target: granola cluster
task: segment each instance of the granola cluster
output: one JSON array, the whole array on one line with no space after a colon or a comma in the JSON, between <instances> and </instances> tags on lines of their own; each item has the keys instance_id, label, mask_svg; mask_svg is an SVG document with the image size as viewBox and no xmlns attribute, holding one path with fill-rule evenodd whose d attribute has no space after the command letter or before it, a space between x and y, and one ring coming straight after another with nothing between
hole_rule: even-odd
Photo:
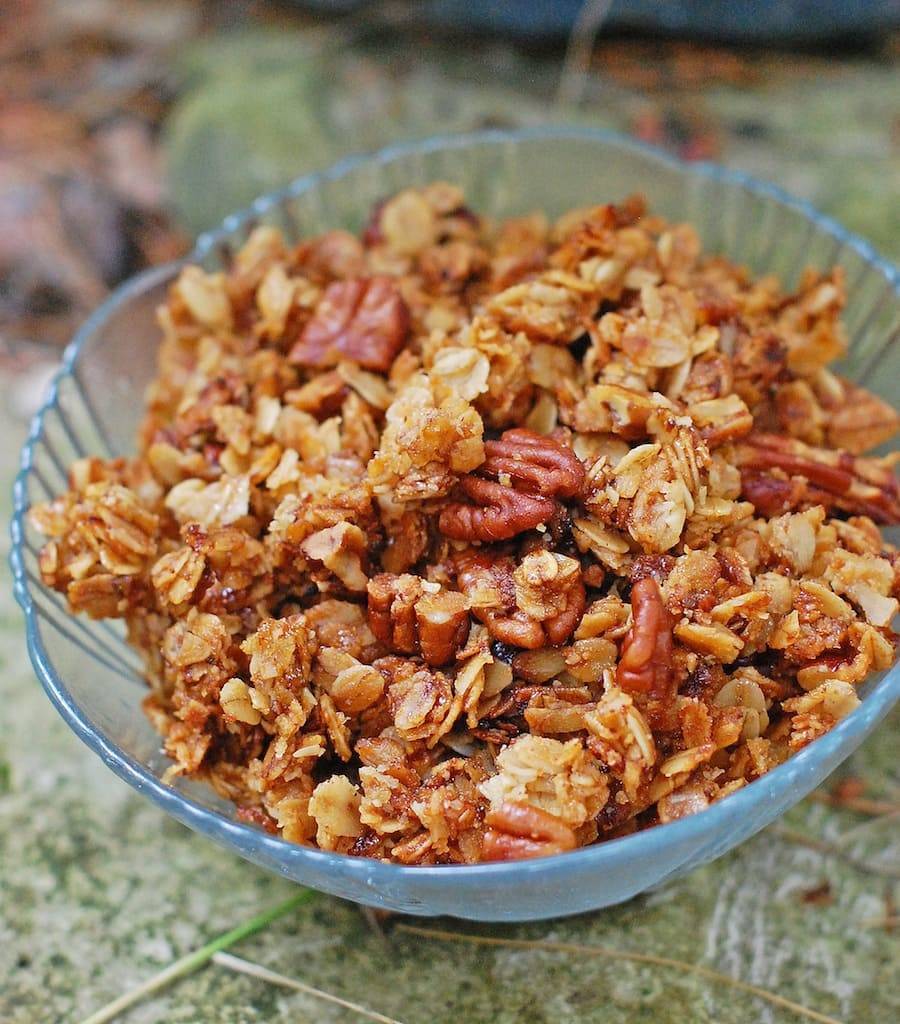
<instances>
[{"instance_id":1,"label":"granola cluster","mask_svg":"<svg viewBox=\"0 0 900 1024\"><path fill-rule=\"evenodd\" d=\"M31 513L47 539L39 561L43 579L81 613L123 619L147 666L146 711L162 734L174 775L200 776L237 805L239 817L301 844L409 864L509 859L564 851L691 814L752 781L831 728L860 702L855 687L893 660L900 560L878 527L900 521L895 459L863 454L898 431L896 411L826 368L844 350L842 274L807 272L794 295L700 249L695 230L648 215L641 199L570 212L552 224L538 214L496 225L471 212L457 188L442 183L404 191L377 206L361 237L337 230L289 247L274 228L257 227L225 272L185 267L158 313L163 336L136 459L82 460L71 468L69 492Z\"/></svg>"}]
</instances>

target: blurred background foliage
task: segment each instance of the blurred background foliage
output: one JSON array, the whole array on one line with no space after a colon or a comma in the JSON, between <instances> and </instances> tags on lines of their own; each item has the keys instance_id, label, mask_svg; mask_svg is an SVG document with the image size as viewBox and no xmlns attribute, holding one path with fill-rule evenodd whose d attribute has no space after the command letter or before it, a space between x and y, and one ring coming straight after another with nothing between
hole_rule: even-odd
<instances>
[{"instance_id":1,"label":"blurred background foliage","mask_svg":"<svg viewBox=\"0 0 900 1024\"><path fill-rule=\"evenodd\" d=\"M668 3L492 0L482 3L327 0L296 3L243 0L20 0L0 8L0 245L0 336L7 352L27 340L59 345L111 286L145 265L185 252L189 239L256 195L346 154L432 133L563 120L615 128L664 146L688 159L716 159L771 179L817 203L895 256L900 250L900 35L885 28L898 14L897 3L813 3L802 0L770 0L752 5L674 1ZM705 41L688 41L676 32L693 28L702 7ZM571 30L581 10L581 33Z\"/></svg>"}]
</instances>

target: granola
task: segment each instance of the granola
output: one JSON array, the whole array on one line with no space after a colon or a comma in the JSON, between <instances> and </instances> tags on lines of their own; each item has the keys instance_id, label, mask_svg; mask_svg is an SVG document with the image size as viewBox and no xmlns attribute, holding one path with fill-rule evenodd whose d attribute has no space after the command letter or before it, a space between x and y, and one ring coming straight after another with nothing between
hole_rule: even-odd
<instances>
[{"instance_id":1,"label":"granola","mask_svg":"<svg viewBox=\"0 0 900 1024\"><path fill-rule=\"evenodd\" d=\"M361 237L337 230L290 247L272 227L256 228L230 266L216 273L185 267L158 313L162 340L136 458L75 462L67 493L30 511L44 536L40 574L79 613L122 618L147 667L146 711L162 735L170 773L202 778L236 804L238 816L300 844L407 864L466 863L559 853L692 814L759 777L854 711L859 683L893 662L900 559L879 528L900 522L896 456L866 454L898 432L900 416L879 398L827 369L844 350L842 273L806 273L793 295L703 251L694 229L651 216L640 198L568 213L553 224L540 213L497 225L474 214L457 187L437 182L378 203Z\"/></svg>"}]
</instances>

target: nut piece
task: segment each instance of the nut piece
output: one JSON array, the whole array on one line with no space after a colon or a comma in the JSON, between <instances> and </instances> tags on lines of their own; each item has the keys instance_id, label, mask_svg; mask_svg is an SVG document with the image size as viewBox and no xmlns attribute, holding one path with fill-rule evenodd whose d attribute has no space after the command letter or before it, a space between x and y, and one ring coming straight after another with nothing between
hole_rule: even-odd
<instances>
[{"instance_id":1,"label":"nut piece","mask_svg":"<svg viewBox=\"0 0 900 1024\"><path fill-rule=\"evenodd\" d=\"M485 821L488 826L484 836L481 859L489 861L514 860L553 855L574 849L577 845L574 831L557 817L528 804L513 802L505 802L498 808L487 813Z\"/></svg>"},{"instance_id":2,"label":"nut piece","mask_svg":"<svg viewBox=\"0 0 900 1024\"><path fill-rule=\"evenodd\" d=\"M585 606L585 590L577 561L542 551L528 556L518 568L510 557L499 556L483 551L469 550L456 557L458 585L466 597L474 615L485 624L493 638L511 646L534 650L566 642L577 625Z\"/></svg>"},{"instance_id":3,"label":"nut piece","mask_svg":"<svg viewBox=\"0 0 900 1024\"><path fill-rule=\"evenodd\" d=\"M849 381L828 375L839 396L835 408L829 404L827 411L827 438L830 446L847 450L854 454L861 454L892 438L900 428L900 414L889 404L864 388L856 386Z\"/></svg>"},{"instance_id":4,"label":"nut piece","mask_svg":"<svg viewBox=\"0 0 900 1024\"><path fill-rule=\"evenodd\" d=\"M582 616L586 602L586 592L581 576L581 567L577 560L544 550L527 555L514 572L516 591L516 603L520 609L533 618L542 622L549 642L555 645L563 643L569 638Z\"/></svg>"},{"instance_id":5,"label":"nut piece","mask_svg":"<svg viewBox=\"0 0 900 1024\"><path fill-rule=\"evenodd\" d=\"M497 557L485 552L472 549L461 554L456 559L458 585L467 598L474 615L486 625L491 636L503 643L532 650L545 647L546 640L542 624L516 607L515 600L514 563L510 557Z\"/></svg>"},{"instance_id":6,"label":"nut piece","mask_svg":"<svg viewBox=\"0 0 900 1024\"><path fill-rule=\"evenodd\" d=\"M631 595L633 625L623 640L616 680L622 689L630 693L643 693L660 700L671 694L673 682L672 659L672 622L657 583L650 577L646 577L633 584Z\"/></svg>"},{"instance_id":7,"label":"nut piece","mask_svg":"<svg viewBox=\"0 0 900 1024\"><path fill-rule=\"evenodd\" d=\"M426 594L416 604L415 613L421 654L428 665L444 665L453 659L466 640L469 630L468 606L464 596L458 592L442 591L435 594Z\"/></svg>"},{"instance_id":8,"label":"nut piece","mask_svg":"<svg viewBox=\"0 0 900 1024\"><path fill-rule=\"evenodd\" d=\"M384 679L377 671L369 666L358 665L342 671L333 681L331 697L338 709L348 715L355 715L376 703L384 692Z\"/></svg>"},{"instance_id":9,"label":"nut piece","mask_svg":"<svg viewBox=\"0 0 900 1024\"><path fill-rule=\"evenodd\" d=\"M321 368L335 365L343 358L349 359L368 369L387 372L406 340L409 327L409 311L394 281L386 277L374 277L335 282L328 286L312 317L288 356L289 361L306 367Z\"/></svg>"},{"instance_id":10,"label":"nut piece","mask_svg":"<svg viewBox=\"0 0 900 1024\"><path fill-rule=\"evenodd\" d=\"M756 433L735 448L736 463L741 469L743 493L763 516L771 517L797 508L823 504L829 514L837 509L854 514L867 515L877 522L890 525L900 523L900 483L890 467L883 460L852 455L846 452L817 448L799 441L770 434Z\"/></svg>"},{"instance_id":11,"label":"nut piece","mask_svg":"<svg viewBox=\"0 0 900 1024\"><path fill-rule=\"evenodd\" d=\"M718 446L749 434L753 426L753 417L743 400L736 393L724 396L697 402L688 407L688 412L695 424L700 430L700 435L710 448Z\"/></svg>"},{"instance_id":12,"label":"nut piece","mask_svg":"<svg viewBox=\"0 0 900 1024\"><path fill-rule=\"evenodd\" d=\"M460 488L476 504L452 503L443 509L439 518L439 528L445 536L458 540L491 542L508 539L548 521L553 515L556 506L551 498L523 493L498 483L470 475L460 479Z\"/></svg>"},{"instance_id":13,"label":"nut piece","mask_svg":"<svg viewBox=\"0 0 900 1024\"><path fill-rule=\"evenodd\" d=\"M225 275L220 273L207 275L199 266L189 266L184 268L173 286L173 295L180 299L195 322L204 327L224 331L230 330L232 326L232 312L226 288Z\"/></svg>"},{"instance_id":14,"label":"nut piece","mask_svg":"<svg viewBox=\"0 0 900 1024\"><path fill-rule=\"evenodd\" d=\"M636 440L647 435L647 420L665 404L662 396L646 394L617 384L603 382L592 386L575 408L573 425L578 431L587 432L612 433L628 440Z\"/></svg>"},{"instance_id":15,"label":"nut piece","mask_svg":"<svg viewBox=\"0 0 900 1024\"><path fill-rule=\"evenodd\" d=\"M377 495L389 495L394 502L420 501L447 495L456 484L458 475L473 471L483 460L483 424L477 410L453 391L440 399L436 397L434 384L426 374L415 373L403 384L387 411L379 448L368 464L368 476Z\"/></svg>"},{"instance_id":16,"label":"nut piece","mask_svg":"<svg viewBox=\"0 0 900 1024\"><path fill-rule=\"evenodd\" d=\"M415 603L422 594L420 578L408 574L398 575L382 573L369 580L367 585L368 603L368 621L372 631L381 643L394 652L404 654L417 653L418 641L415 618Z\"/></svg>"},{"instance_id":17,"label":"nut piece","mask_svg":"<svg viewBox=\"0 0 900 1024\"><path fill-rule=\"evenodd\" d=\"M363 831L360 819L360 795L355 786L345 776L335 775L321 783L315 788L309 801L309 814L315 820L317 827L316 839L319 846L327 850L334 850L339 844L341 839L353 839Z\"/></svg>"},{"instance_id":18,"label":"nut piece","mask_svg":"<svg viewBox=\"0 0 900 1024\"><path fill-rule=\"evenodd\" d=\"M609 793L607 778L593 756L584 747L578 738L563 742L550 738L526 734L518 737L496 756L497 773L480 784L480 792L489 800L492 810L500 812L506 803L526 804L553 816L574 830L593 820L607 801Z\"/></svg>"},{"instance_id":19,"label":"nut piece","mask_svg":"<svg viewBox=\"0 0 900 1024\"><path fill-rule=\"evenodd\" d=\"M404 654L421 654L428 665L437 666L450 662L465 642L469 628L468 602L462 594L450 591L425 592L420 578L407 574L397 576L383 572L371 579L367 586L369 624L378 639L392 651Z\"/></svg>"},{"instance_id":20,"label":"nut piece","mask_svg":"<svg viewBox=\"0 0 900 1024\"><path fill-rule=\"evenodd\" d=\"M550 438L524 429L505 430L499 441L485 442L485 461L479 468L479 473L493 477L508 476L514 485L526 491L553 497L575 498L581 494L585 478L585 471L581 462L569 448Z\"/></svg>"},{"instance_id":21,"label":"nut piece","mask_svg":"<svg viewBox=\"0 0 900 1024\"><path fill-rule=\"evenodd\" d=\"M471 474L459 480L461 489L476 504L452 503L442 511L439 522L440 529L446 536L460 540L497 541L507 539L548 521L557 507L551 499L557 496L571 498L581 495L585 479L584 467L571 450L554 440L523 429L505 431L500 440L484 443L485 460L478 468L477 475ZM497 483L483 479L485 475L499 478Z\"/></svg>"}]
</instances>

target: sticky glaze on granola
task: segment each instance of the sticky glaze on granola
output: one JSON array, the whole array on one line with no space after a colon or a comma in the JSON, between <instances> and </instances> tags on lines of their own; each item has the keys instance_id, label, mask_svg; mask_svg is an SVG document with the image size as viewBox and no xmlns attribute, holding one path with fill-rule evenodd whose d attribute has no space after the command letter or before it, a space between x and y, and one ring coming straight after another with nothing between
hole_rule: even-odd
<instances>
[{"instance_id":1,"label":"sticky glaze on granola","mask_svg":"<svg viewBox=\"0 0 900 1024\"><path fill-rule=\"evenodd\" d=\"M411 864L520 858L564 851L693 813L747 784L824 733L858 704L856 686L893 660L899 558L877 527L900 520L894 460L863 454L896 434L899 416L881 400L826 369L844 350L842 273L806 273L796 294L701 251L695 231L648 215L640 199L571 212L552 224L538 214L495 225L471 212L457 188L438 183L379 203L361 237L337 230L290 247L271 227L257 228L225 273L184 268L158 315L163 338L136 459L82 459L71 468L69 493L31 513L48 539L39 560L44 581L67 596L72 611L123 619L145 661L150 692L144 703L178 775L200 776L237 805L239 817L301 844Z\"/></svg>"}]
</instances>

